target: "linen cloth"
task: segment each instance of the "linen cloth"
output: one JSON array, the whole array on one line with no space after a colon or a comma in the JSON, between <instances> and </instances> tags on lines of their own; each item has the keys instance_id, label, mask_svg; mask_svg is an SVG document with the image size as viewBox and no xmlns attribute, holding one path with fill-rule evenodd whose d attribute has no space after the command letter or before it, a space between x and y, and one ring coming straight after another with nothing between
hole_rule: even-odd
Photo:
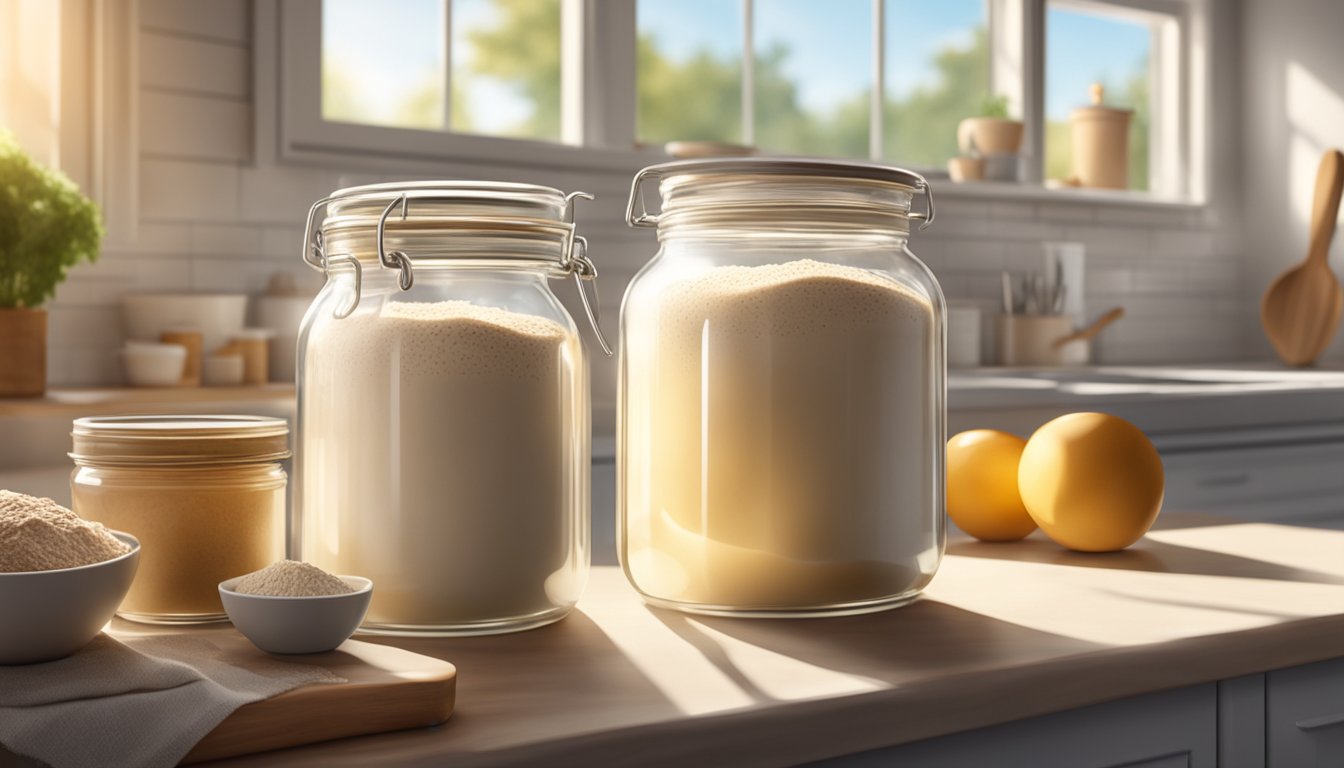
<instances>
[{"instance_id":1,"label":"linen cloth","mask_svg":"<svg viewBox=\"0 0 1344 768\"><path fill-rule=\"evenodd\" d=\"M65 659L39 664L0 667L0 744L9 751L60 768L175 765L207 734L239 707L309 684L345 681L324 668L285 660L254 649L243 653L237 644L224 648L207 636L187 634L127 634L115 639L102 632L84 649Z\"/></svg>"}]
</instances>

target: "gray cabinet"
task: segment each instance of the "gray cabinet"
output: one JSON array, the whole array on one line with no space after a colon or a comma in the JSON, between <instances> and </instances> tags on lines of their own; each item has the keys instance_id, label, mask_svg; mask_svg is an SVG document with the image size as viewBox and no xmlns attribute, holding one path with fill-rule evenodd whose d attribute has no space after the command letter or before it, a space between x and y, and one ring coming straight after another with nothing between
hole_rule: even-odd
<instances>
[{"instance_id":1,"label":"gray cabinet","mask_svg":"<svg viewBox=\"0 0 1344 768\"><path fill-rule=\"evenodd\" d=\"M1339 768L1344 765L1344 658L1131 698L839 758L812 764L823 768L975 768L982 765L997 768L1237 768Z\"/></svg>"},{"instance_id":2,"label":"gray cabinet","mask_svg":"<svg viewBox=\"0 0 1344 768\"><path fill-rule=\"evenodd\" d=\"M1003 768L1214 768L1218 765L1218 695L1215 683L1131 698L830 760L812 764L823 768L975 768L979 766Z\"/></svg>"},{"instance_id":3,"label":"gray cabinet","mask_svg":"<svg viewBox=\"0 0 1344 768\"><path fill-rule=\"evenodd\" d=\"M1265 716L1267 765L1271 768L1337 768L1344 765L1344 658L1269 672L1265 676ZM1344 650L1344 637L1340 644Z\"/></svg>"}]
</instances>

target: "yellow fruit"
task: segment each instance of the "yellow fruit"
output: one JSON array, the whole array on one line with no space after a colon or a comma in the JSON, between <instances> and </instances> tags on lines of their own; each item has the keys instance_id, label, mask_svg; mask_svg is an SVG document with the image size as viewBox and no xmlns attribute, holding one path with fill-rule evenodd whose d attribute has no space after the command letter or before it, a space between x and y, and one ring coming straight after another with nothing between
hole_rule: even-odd
<instances>
[{"instance_id":1,"label":"yellow fruit","mask_svg":"<svg viewBox=\"0 0 1344 768\"><path fill-rule=\"evenodd\" d=\"M1024 538L1037 528L1023 504L1018 489L1018 463L1027 441L1006 432L981 429L963 432L951 437L947 447L947 513L957 527L976 538L987 541L1012 541Z\"/></svg>"},{"instance_id":2,"label":"yellow fruit","mask_svg":"<svg viewBox=\"0 0 1344 768\"><path fill-rule=\"evenodd\" d=\"M1154 522L1160 510L1164 491L1164 473L1159 455L1143 432L1126 420L1103 413L1074 413L1057 418L1040 427L1030 438L1019 462L1018 483L1023 503L1033 519L1048 536L1061 545L1078 551L1099 552L1121 550L1139 540Z\"/></svg>"}]
</instances>

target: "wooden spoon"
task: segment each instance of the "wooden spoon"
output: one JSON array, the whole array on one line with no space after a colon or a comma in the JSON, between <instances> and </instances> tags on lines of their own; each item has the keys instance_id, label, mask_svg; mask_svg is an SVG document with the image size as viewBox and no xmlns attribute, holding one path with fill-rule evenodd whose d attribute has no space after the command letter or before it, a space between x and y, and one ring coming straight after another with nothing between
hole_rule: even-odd
<instances>
[{"instance_id":1,"label":"wooden spoon","mask_svg":"<svg viewBox=\"0 0 1344 768\"><path fill-rule=\"evenodd\" d=\"M1054 349L1059 349L1071 342L1091 339L1107 326L1125 315L1124 307L1116 307L1101 316L1088 327L1074 332L1058 339L1051 344Z\"/></svg>"},{"instance_id":2,"label":"wooden spoon","mask_svg":"<svg viewBox=\"0 0 1344 768\"><path fill-rule=\"evenodd\" d=\"M1289 366L1306 366L1314 362L1331 340L1339 324L1344 303L1344 292L1328 265L1328 251L1333 236L1344 183L1344 155L1336 149L1325 152L1318 170L1312 214L1309 251L1305 262L1282 275L1270 285L1261 302L1262 326L1280 358Z\"/></svg>"}]
</instances>

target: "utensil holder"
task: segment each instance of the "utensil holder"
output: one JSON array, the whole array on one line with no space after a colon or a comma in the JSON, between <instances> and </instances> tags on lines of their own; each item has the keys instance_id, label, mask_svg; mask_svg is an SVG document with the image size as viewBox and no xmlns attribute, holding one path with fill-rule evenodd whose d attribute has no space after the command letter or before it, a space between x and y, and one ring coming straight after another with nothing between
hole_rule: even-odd
<instances>
[{"instance_id":1,"label":"utensil holder","mask_svg":"<svg viewBox=\"0 0 1344 768\"><path fill-rule=\"evenodd\" d=\"M1055 342L1075 331L1072 317L1061 315L999 315L996 340L999 363L1006 366L1053 366L1086 365L1090 358L1090 341L1079 339L1055 348Z\"/></svg>"}]
</instances>

